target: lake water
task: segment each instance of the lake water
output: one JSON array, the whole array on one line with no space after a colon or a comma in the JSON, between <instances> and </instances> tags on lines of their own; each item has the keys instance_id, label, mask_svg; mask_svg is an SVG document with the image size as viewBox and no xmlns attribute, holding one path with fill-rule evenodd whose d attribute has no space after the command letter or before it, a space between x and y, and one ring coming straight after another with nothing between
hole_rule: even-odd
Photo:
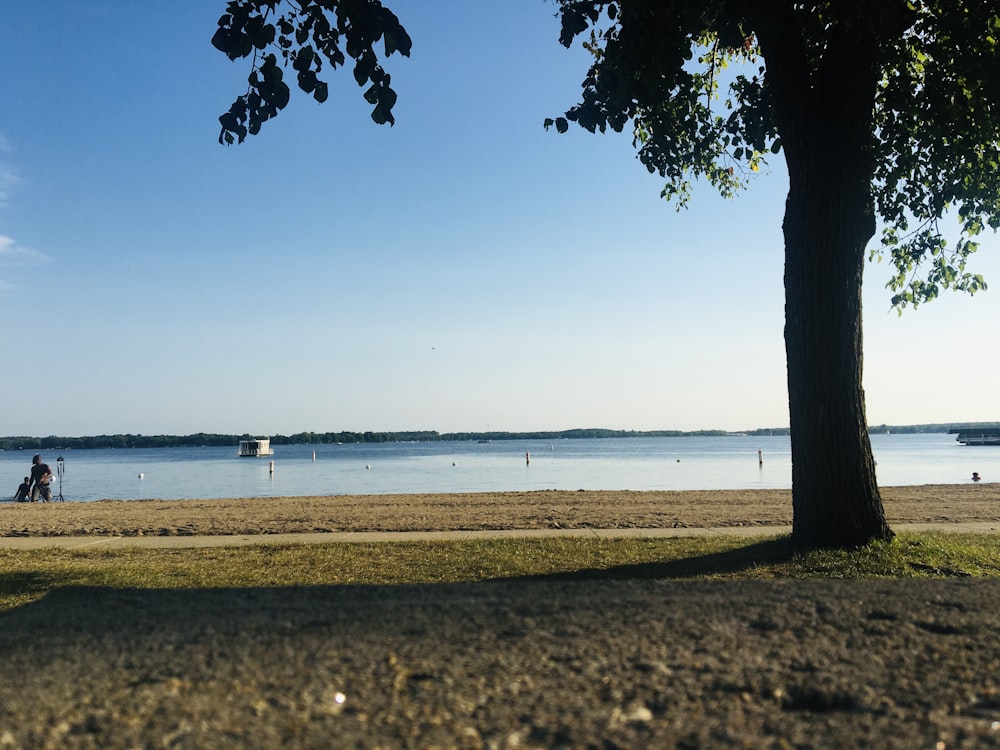
<instances>
[{"instance_id":1,"label":"lake water","mask_svg":"<svg viewBox=\"0 0 1000 750\"><path fill-rule=\"evenodd\" d=\"M43 459L56 472L56 456L63 455L62 497L75 502L108 499L192 499L313 495L601 489L658 490L787 488L791 485L790 447L788 437L712 437L638 438L495 441L491 443L457 442L274 446L274 456L262 458L238 458L235 447L225 447L41 451ZM978 470L986 482L1000 478L1000 447L963 447L950 434L872 435L879 483L883 486L964 483ZM0 451L0 491L9 498L29 470L32 451ZM53 495L60 492L59 479L54 480ZM758 450L763 452L763 466L758 465Z\"/></svg>"}]
</instances>

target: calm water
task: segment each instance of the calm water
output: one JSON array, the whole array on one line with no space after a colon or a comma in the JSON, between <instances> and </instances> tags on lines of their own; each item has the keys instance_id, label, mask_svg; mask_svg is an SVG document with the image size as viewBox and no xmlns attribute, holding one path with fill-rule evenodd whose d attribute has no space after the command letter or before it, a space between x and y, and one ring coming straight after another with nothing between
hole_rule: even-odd
<instances>
[{"instance_id":1,"label":"calm water","mask_svg":"<svg viewBox=\"0 0 1000 750\"><path fill-rule=\"evenodd\" d=\"M640 438L496 441L488 444L469 442L274 446L275 454L268 458L238 458L234 447L42 451L42 458L55 472L57 455L64 457L63 497L70 501L90 501L102 499L197 499L233 497L564 489L615 489L652 490L786 488L792 483L788 437L731 437ZM874 435L872 439L879 481L883 486L963 483L977 470L987 482L1000 478L1000 447L962 447L948 434L922 435ZM29 470L32 451L0 451L0 490L8 499ZM758 450L763 451L763 467L758 465ZM58 479L53 486L54 495L59 493Z\"/></svg>"}]
</instances>

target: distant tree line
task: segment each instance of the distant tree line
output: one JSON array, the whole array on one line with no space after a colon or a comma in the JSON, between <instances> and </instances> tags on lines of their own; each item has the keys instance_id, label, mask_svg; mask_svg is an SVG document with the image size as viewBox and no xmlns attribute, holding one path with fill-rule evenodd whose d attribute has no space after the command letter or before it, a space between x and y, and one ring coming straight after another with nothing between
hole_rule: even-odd
<instances>
[{"instance_id":1,"label":"distant tree line","mask_svg":"<svg viewBox=\"0 0 1000 750\"><path fill-rule=\"evenodd\" d=\"M440 433L436 431L360 432L302 432L289 435L277 434L269 436L272 445L307 444L334 444L485 440L606 438L619 437L661 437L726 435L725 431L706 431L688 432L672 430L662 431L634 431L599 429L594 428L559 431L517 432L478 432ZM234 446L241 440L252 439L260 436L247 433L241 435L209 433L197 433L185 436L124 434L77 437L52 436L42 437L20 436L0 437L0 450L35 450L57 448L77 449L96 448L142 448L220 446Z\"/></svg>"},{"instance_id":2,"label":"distant tree line","mask_svg":"<svg viewBox=\"0 0 1000 750\"><path fill-rule=\"evenodd\" d=\"M273 445L307 444L330 444L491 440L495 441L535 439L546 440L647 437L711 437L737 434L751 436L780 436L789 434L789 428L759 428L738 433L721 430L680 431L676 430L635 431L594 428L556 431L512 432L466 432L440 433L436 431L364 432L304 432L288 435L277 434L269 437ZM187 436L123 434L74 437L52 436L42 437L20 436L0 437L0 450L33 450L52 449L193 447L204 446L235 446L241 440L259 437L248 433L241 434L196 433ZM977 422L955 424L887 425L870 426L869 431L878 434L947 433L952 427L993 428L997 423Z\"/></svg>"}]
</instances>

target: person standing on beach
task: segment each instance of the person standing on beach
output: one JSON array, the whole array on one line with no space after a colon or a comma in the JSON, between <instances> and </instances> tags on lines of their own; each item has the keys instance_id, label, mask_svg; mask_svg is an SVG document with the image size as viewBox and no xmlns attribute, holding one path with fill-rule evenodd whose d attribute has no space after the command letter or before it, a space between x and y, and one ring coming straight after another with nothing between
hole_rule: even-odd
<instances>
[{"instance_id":1,"label":"person standing on beach","mask_svg":"<svg viewBox=\"0 0 1000 750\"><path fill-rule=\"evenodd\" d=\"M31 502L37 502L40 496L43 502L51 502L51 490L49 484L52 477L51 471L48 465L42 462L40 455L36 454L33 458L30 479L32 485L31 498Z\"/></svg>"}]
</instances>

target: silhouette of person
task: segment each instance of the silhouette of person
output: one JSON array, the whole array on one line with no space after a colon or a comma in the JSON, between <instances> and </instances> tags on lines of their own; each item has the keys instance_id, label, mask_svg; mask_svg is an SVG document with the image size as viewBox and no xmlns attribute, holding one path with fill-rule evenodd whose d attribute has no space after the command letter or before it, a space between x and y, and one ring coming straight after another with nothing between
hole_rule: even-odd
<instances>
[{"instance_id":1,"label":"silhouette of person","mask_svg":"<svg viewBox=\"0 0 1000 750\"><path fill-rule=\"evenodd\" d=\"M31 485L30 478L26 476L23 481L19 486L13 499L16 502L27 502L30 498Z\"/></svg>"},{"instance_id":2,"label":"silhouette of person","mask_svg":"<svg viewBox=\"0 0 1000 750\"><path fill-rule=\"evenodd\" d=\"M52 472L48 465L42 462L40 455L36 454L32 460L32 465L30 477L32 486L31 498L32 502L37 502L40 496L43 502L51 502L51 490L49 483L52 477Z\"/></svg>"}]
</instances>

